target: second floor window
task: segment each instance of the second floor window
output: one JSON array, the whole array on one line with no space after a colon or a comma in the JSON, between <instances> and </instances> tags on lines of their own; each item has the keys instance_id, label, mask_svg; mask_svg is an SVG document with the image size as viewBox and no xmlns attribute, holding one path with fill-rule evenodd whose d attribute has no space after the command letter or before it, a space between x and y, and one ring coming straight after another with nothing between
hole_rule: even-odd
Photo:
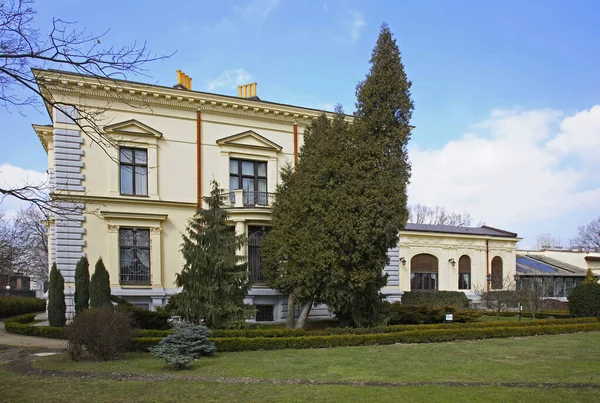
<instances>
[{"instance_id":1,"label":"second floor window","mask_svg":"<svg viewBox=\"0 0 600 403\"><path fill-rule=\"evenodd\" d=\"M267 162L242 160L238 159L230 159L230 191L240 189L244 189L244 205L253 205L255 204L262 205L267 205Z\"/></svg>"},{"instance_id":2,"label":"second floor window","mask_svg":"<svg viewBox=\"0 0 600 403\"><path fill-rule=\"evenodd\" d=\"M148 196L148 175L147 150L143 149L129 148L120 148L120 193L124 195L129 195Z\"/></svg>"}]
</instances>

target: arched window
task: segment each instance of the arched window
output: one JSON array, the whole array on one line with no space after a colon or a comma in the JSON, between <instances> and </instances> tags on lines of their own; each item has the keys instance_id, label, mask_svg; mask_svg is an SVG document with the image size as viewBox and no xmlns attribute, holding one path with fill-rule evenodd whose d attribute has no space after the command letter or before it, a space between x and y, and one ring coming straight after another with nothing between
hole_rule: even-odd
<instances>
[{"instance_id":1,"label":"arched window","mask_svg":"<svg viewBox=\"0 0 600 403\"><path fill-rule=\"evenodd\" d=\"M491 288L494 289L503 289L503 263L500 257L497 256L492 259L491 266L491 273L492 277Z\"/></svg>"},{"instance_id":2,"label":"arched window","mask_svg":"<svg viewBox=\"0 0 600 403\"><path fill-rule=\"evenodd\" d=\"M438 286L437 278L438 272L438 260L435 256L428 254L421 254L414 256L411 260L411 290L437 290Z\"/></svg>"},{"instance_id":3,"label":"arched window","mask_svg":"<svg viewBox=\"0 0 600 403\"><path fill-rule=\"evenodd\" d=\"M458 264L458 289L471 289L471 261L469 256L464 255L460 257Z\"/></svg>"}]
</instances>

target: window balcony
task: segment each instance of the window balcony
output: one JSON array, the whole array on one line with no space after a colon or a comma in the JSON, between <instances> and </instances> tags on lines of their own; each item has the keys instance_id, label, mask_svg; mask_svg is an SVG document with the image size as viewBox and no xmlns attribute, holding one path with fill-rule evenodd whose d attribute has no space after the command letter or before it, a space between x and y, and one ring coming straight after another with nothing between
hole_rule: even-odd
<instances>
[{"instance_id":1,"label":"window balcony","mask_svg":"<svg viewBox=\"0 0 600 403\"><path fill-rule=\"evenodd\" d=\"M222 194L222 200L226 208L271 208L276 196L276 193L253 191L246 191L240 189Z\"/></svg>"}]
</instances>

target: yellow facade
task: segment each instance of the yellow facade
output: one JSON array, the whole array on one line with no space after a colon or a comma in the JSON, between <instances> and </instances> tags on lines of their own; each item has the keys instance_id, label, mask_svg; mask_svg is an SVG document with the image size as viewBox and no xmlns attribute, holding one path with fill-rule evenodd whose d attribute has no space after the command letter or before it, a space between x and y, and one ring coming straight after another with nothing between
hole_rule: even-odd
<instances>
[{"instance_id":1,"label":"yellow facade","mask_svg":"<svg viewBox=\"0 0 600 403\"><path fill-rule=\"evenodd\" d=\"M230 220L237 233L248 234L251 229L269 225L271 198L280 180L280 170L286 164L293 164L303 140L304 130L322 111L261 101L256 98L256 84L246 88L246 97L232 97L191 91L191 78L181 75L180 84L174 88L156 86L123 81L105 81L64 72L36 70L35 75L42 88L57 104L47 106L53 122L51 126L33 126L48 154L48 163L54 200L66 213L56 215L50 227L50 262L56 261L65 276L68 305L72 294L74 265L80 256L86 255L92 265L101 256L110 274L112 293L124 297L137 304L151 308L164 305L169 296L177 292L174 281L183 264L180 248L181 234L196 208L199 196L208 196L211 181L215 180L225 189L229 188L232 160L254 162L253 197L264 197L264 202L246 203L245 190L231 189ZM484 239L467 239L447 234L437 238L431 234L420 237L402 233L399 255L408 258L419 250L428 250L443 262L453 255L452 248L472 255L477 274L473 273L473 282L485 279L486 269L481 257ZM138 260L143 267L149 266L149 276L134 284L124 280L122 271L121 229L141 231L150 248ZM146 170L142 194L124 194L122 187L123 175L121 150L134 153L141 149L144 165L130 168ZM287 298L276 291L263 287L253 287L246 302L274 306L273 320L283 320L287 314ZM409 265L397 264L398 284L387 286L384 292L394 296L410 288ZM516 237L510 240L492 240L491 247L514 269L514 250ZM439 289L456 289L451 273L440 267ZM330 316L325 307L316 307L316 315ZM82 117L93 116L94 127L90 127ZM422 237L434 240L419 243Z\"/></svg>"}]
</instances>

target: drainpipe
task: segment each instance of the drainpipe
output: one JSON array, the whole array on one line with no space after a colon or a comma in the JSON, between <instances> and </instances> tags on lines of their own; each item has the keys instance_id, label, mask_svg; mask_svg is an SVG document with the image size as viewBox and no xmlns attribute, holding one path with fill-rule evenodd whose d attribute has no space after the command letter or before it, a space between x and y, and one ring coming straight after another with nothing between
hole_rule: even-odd
<instances>
[{"instance_id":1,"label":"drainpipe","mask_svg":"<svg viewBox=\"0 0 600 403\"><path fill-rule=\"evenodd\" d=\"M197 140L196 138L197 146L197 207L199 210L202 206L202 195L201 182L202 178L201 173L202 173L201 166L201 112L199 109L197 112Z\"/></svg>"},{"instance_id":2,"label":"drainpipe","mask_svg":"<svg viewBox=\"0 0 600 403\"><path fill-rule=\"evenodd\" d=\"M297 125L295 122L293 129L294 149L294 167L296 167L298 162L298 134Z\"/></svg>"},{"instance_id":3,"label":"drainpipe","mask_svg":"<svg viewBox=\"0 0 600 403\"><path fill-rule=\"evenodd\" d=\"M486 279L485 277L486 285L486 289L489 293L490 287L490 282L488 281L489 271L489 239L486 239Z\"/></svg>"}]
</instances>

